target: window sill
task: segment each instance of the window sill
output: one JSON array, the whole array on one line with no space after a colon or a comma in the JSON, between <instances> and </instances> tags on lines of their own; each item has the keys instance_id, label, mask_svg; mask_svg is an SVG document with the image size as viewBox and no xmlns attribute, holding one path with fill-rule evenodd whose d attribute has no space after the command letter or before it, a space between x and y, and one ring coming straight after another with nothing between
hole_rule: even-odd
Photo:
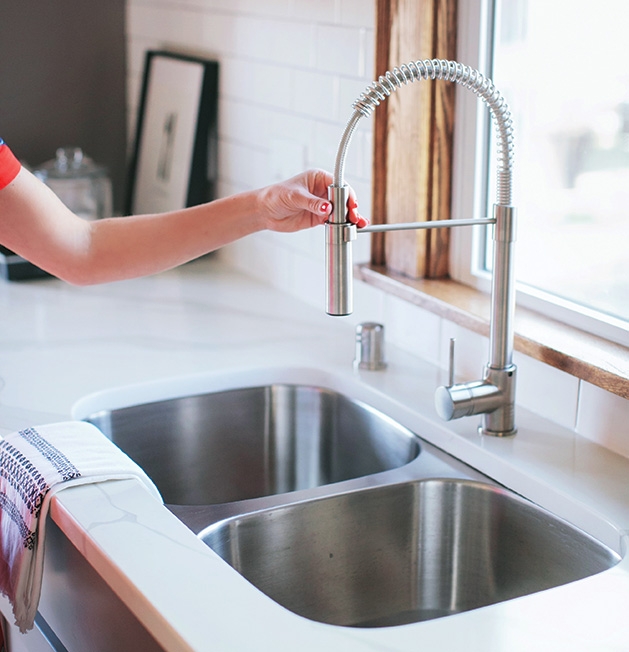
<instances>
[{"instance_id":1,"label":"window sill","mask_svg":"<svg viewBox=\"0 0 629 652\"><path fill-rule=\"evenodd\" d=\"M515 350L629 400L629 349L563 324L527 309L516 307L515 324ZM489 336L489 297L484 293L450 280L414 280L389 272L383 267L365 264L355 267L355 277L366 283L405 300L479 334Z\"/></svg>"}]
</instances>

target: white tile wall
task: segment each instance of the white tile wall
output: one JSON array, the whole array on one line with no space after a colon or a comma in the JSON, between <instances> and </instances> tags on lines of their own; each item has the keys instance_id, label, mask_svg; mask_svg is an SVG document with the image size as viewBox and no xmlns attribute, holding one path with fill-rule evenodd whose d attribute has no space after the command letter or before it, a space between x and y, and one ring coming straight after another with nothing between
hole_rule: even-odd
<instances>
[{"instance_id":1,"label":"white tile wall","mask_svg":"<svg viewBox=\"0 0 629 652\"><path fill-rule=\"evenodd\" d=\"M220 62L220 195L276 182L278 174L306 165L332 169L338 143L353 101L373 78L375 0L128 0L128 26L130 135L134 128L144 52L148 48L167 48L214 58ZM629 402L524 356L518 355L518 403L629 458ZM457 374L464 379L477 378L486 361L487 339L357 282L355 290L356 310L350 321L383 320L389 342L438 364L447 366L449 337L457 337ZM323 232L315 231L290 235L265 233L250 237L222 251L228 262L316 305L324 306ZM363 214L370 215L372 141L370 120L363 120L354 136L347 158L346 175L357 193ZM355 260L363 261L369 258L369 238L365 236L354 247Z\"/></svg>"},{"instance_id":2,"label":"white tile wall","mask_svg":"<svg viewBox=\"0 0 629 652\"><path fill-rule=\"evenodd\" d=\"M580 403L577 422L577 432L600 444L624 456L629 458L629 401L620 398L586 382L581 382L580 395Z\"/></svg>"}]
</instances>

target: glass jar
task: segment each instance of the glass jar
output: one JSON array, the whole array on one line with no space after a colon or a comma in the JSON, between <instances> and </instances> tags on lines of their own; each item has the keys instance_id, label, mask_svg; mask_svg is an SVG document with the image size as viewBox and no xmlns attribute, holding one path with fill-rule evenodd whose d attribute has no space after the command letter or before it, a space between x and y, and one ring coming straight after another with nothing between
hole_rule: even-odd
<instances>
[{"instance_id":1,"label":"glass jar","mask_svg":"<svg viewBox=\"0 0 629 652\"><path fill-rule=\"evenodd\" d=\"M32 173L50 187L69 209L82 218L92 220L112 216L112 187L106 168L93 162L91 158L85 156L81 148L59 148L56 152L56 158L43 164Z\"/></svg>"}]
</instances>

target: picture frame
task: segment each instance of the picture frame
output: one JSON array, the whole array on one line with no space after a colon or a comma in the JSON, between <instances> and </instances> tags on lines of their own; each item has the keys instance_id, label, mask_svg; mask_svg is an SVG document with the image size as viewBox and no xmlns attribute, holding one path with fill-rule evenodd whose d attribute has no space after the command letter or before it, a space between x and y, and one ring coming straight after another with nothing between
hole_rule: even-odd
<instances>
[{"instance_id":1,"label":"picture frame","mask_svg":"<svg viewBox=\"0 0 629 652\"><path fill-rule=\"evenodd\" d=\"M214 200L218 164L217 143L218 83L218 62L162 50L148 50L145 55L142 88L137 120L135 143L130 165L126 209L127 214L162 213Z\"/></svg>"}]
</instances>

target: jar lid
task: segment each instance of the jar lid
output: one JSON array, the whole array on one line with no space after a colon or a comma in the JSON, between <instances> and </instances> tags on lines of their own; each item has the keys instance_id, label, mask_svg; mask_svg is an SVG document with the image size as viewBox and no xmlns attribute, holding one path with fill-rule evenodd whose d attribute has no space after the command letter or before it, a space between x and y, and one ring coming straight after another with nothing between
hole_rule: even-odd
<instances>
[{"instance_id":1,"label":"jar lid","mask_svg":"<svg viewBox=\"0 0 629 652\"><path fill-rule=\"evenodd\" d=\"M90 158L84 155L83 150L77 147L65 147L56 150L56 158L46 162L32 172L43 181L50 179L73 179L103 177L107 175L107 169L103 166L97 164Z\"/></svg>"}]
</instances>

